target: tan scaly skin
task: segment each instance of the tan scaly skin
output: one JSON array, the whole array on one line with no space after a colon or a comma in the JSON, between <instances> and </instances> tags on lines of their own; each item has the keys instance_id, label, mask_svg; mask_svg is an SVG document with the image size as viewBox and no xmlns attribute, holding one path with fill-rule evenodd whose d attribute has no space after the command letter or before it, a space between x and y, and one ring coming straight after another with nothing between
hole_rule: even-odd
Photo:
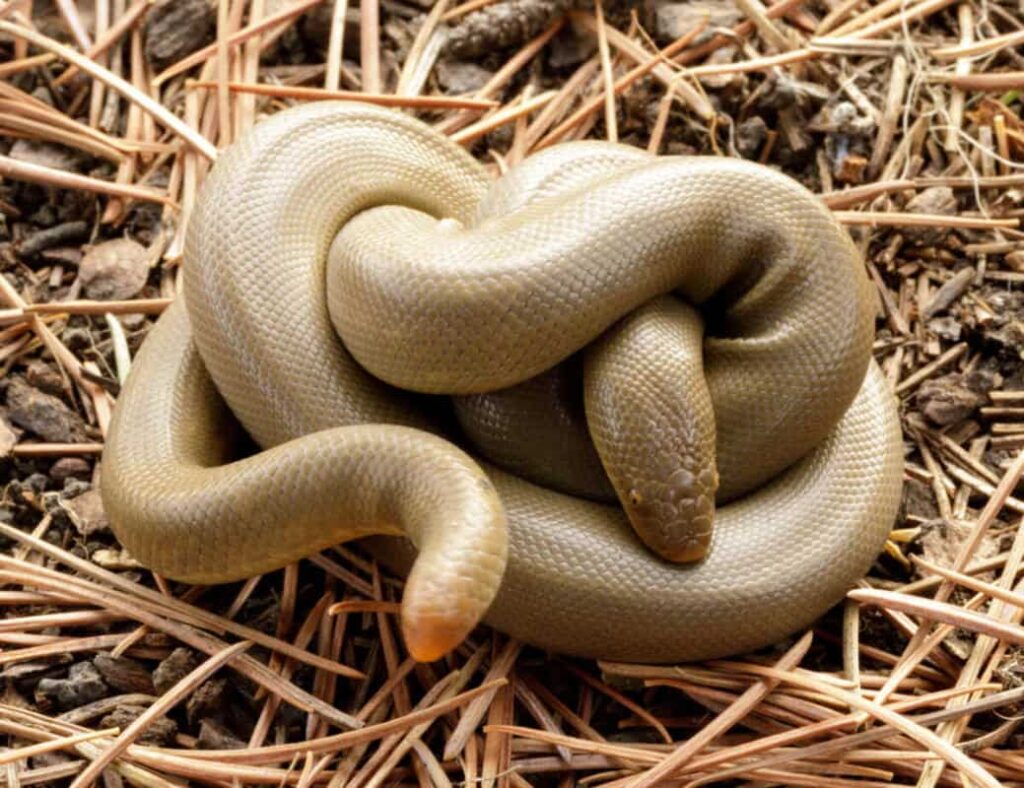
<instances>
[{"instance_id":1,"label":"tan scaly skin","mask_svg":"<svg viewBox=\"0 0 1024 788\"><path fill-rule=\"evenodd\" d=\"M785 176L747 162L707 158L653 158L618 145L576 143L548 149L494 184L465 152L406 115L360 105L320 103L278 113L223 153L206 183L187 232L184 302L171 308L148 338L119 401L104 458L103 493L116 533L141 561L172 578L217 583L264 572L338 542L379 533L366 544L387 564L411 573L403 601L403 633L414 657L433 660L457 644L480 618L516 637L559 652L624 660L673 661L727 654L770 643L816 619L869 567L892 524L899 498L903 450L894 399L870 357L873 295L854 247L817 199ZM540 487L473 458L445 440L444 401L426 394L475 395L525 382L581 352L587 416L600 460L641 536L661 554L694 563L665 562L637 540L622 509ZM721 480L712 534L708 522L715 463ZM524 428L523 452L552 437ZM246 444L234 416L262 450L240 459ZM505 417L466 430L511 429ZM463 424L491 411L477 407L459 412ZM577 484L547 467L554 488Z\"/></svg>"}]
</instances>

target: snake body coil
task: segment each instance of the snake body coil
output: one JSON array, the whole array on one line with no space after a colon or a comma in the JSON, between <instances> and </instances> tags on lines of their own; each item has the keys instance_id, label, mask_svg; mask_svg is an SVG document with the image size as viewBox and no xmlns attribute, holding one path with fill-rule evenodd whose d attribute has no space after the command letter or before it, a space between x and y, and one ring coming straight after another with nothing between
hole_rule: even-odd
<instances>
[{"instance_id":1,"label":"snake body coil","mask_svg":"<svg viewBox=\"0 0 1024 788\"><path fill-rule=\"evenodd\" d=\"M433 660L457 644L481 618L515 637L559 652L622 660L671 661L711 657L762 646L814 621L869 567L892 523L899 500L902 450L894 400L871 357L873 297L855 248L818 200L793 181L768 169L732 159L654 157L606 143L570 143L539 153L494 183L469 155L422 124L398 113L359 105L320 103L277 113L223 153L207 180L188 229L184 294L153 327L120 397L104 457L103 496L118 538L144 563L171 578L218 583L266 572L345 539L364 537L380 559L409 575L402 606L403 634L414 657ZM472 438L476 459L444 438L454 433L443 413L452 401L462 432ZM243 457L246 432L262 449Z\"/></svg>"}]
</instances>

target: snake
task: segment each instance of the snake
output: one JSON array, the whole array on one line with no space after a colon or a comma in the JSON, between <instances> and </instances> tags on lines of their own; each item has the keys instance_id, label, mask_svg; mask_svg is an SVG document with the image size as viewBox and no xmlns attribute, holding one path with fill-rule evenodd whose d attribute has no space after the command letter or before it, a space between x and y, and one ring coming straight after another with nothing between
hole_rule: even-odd
<instances>
[{"instance_id":1,"label":"snake","mask_svg":"<svg viewBox=\"0 0 1024 788\"><path fill-rule=\"evenodd\" d=\"M768 646L815 622L871 568L897 516L903 472L903 447L896 397L872 355L877 298L857 247L817 195L772 167L730 157L653 155L625 144L591 140L563 142L531 154L496 177L466 149L405 112L355 102L321 101L270 114L223 150L204 181L186 226L180 293L149 330L118 397L101 463L101 493L115 535L138 562L172 580L213 585L254 577L356 538L384 566L405 576L399 624L408 651L416 660L434 661L458 646L481 622L537 648L577 657L667 663L725 656Z\"/></svg>"}]
</instances>

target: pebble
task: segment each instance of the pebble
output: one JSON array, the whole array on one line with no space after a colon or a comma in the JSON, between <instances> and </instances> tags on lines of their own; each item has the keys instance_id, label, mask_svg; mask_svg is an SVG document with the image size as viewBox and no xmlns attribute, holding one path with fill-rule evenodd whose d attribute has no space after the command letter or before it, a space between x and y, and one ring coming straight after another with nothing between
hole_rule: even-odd
<instances>
[{"instance_id":1,"label":"pebble","mask_svg":"<svg viewBox=\"0 0 1024 788\"><path fill-rule=\"evenodd\" d=\"M738 124L736 131L736 146L740 153L747 158L752 158L759 153L767 137L768 130L767 125L760 116L754 115Z\"/></svg>"},{"instance_id":2,"label":"pebble","mask_svg":"<svg viewBox=\"0 0 1024 788\"><path fill-rule=\"evenodd\" d=\"M63 483L71 479L75 479L88 480L92 474L92 469L89 462L79 457L63 457L55 462L51 467L49 472L50 478L57 482Z\"/></svg>"},{"instance_id":3,"label":"pebble","mask_svg":"<svg viewBox=\"0 0 1024 788\"><path fill-rule=\"evenodd\" d=\"M241 740L222 724L213 719L205 718L200 723L200 732L196 743L198 748L210 750L223 749L243 749L247 747L247 743Z\"/></svg>"},{"instance_id":4,"label":"pebble","mask_svg":"<svg viewBox=\"0 0 1024 788\"><path fill-rule=\"evenodd\" d=\"M186 711L188 719L191 725L198 719L224 713L228 686L226 679L216 678L207 681L200 685L189 697L186 703Z\"/></svg>"},{"instance_id":5,"label":"pebble","mask_svg":"<svg viewBox=\"0 0 1024 788\"><path fill-rule=\"evenodd\" d=\"M88 536L95 533L109 530L110 523L105 511L99 491L94 488L89 490L63 503L63 507L76 530L83 536Z\"/></svg>"},{"instance_id":6,"label":"pebble","mask_svg":"<svg viewBox=\"0 0 1024 788\"><path fill-rule=\"evenodd\" d=\"M64 393L64 378L56 367L41 360L37 359L30 362L26 368L25 379L32 386L44 392L59 397Z\"/></svg>"},{"instance_id":7,"label":"pebble","mask_svg":"<svg viewBox=\"0 0 1024 788\"><path fill-rule=\"evenodd\" d=\"M130 658L102 653L93 658L93 663L108 686L121 692L153 695L155 691L151 674L139 661Z\"/></svg>"},{"instance_id":8,"label":"pebble","mask_svg":"<svg viewBox=\"0 0 1024 788\"><path fill-rule=\"evenodd\" d=\"M905 211L909 213L941 215L951 216L957 213L958 208L956 198L953 191L950 187L933 187L922 190L905 204ZM925 245L935 244L942 240L949 232L949 227L923 227L906 227L901 230L907 239Z\"/></svg>"},{"instance_id":9,"label":"pebble","mask_svg":"<svg viewBox=\"0 0 1024 788\"><path fill-rule=\"evenodd\" d=\"M151 255L147 249L131 239L121 238L104 242L88 249L79 267L79 277L89 298L101 300L128 300L138 294L145 285L149 275Z\"/></svg>"},{"instance_id":10,"label":"pebble","mask_svg":"<svg viewBox=\"0 0 1024 788\"><path fill-rule=\"evenodd\" d=\"M61 333L61 339L68 349L74 351L82 351L92 346L92 340L88 329L78 327L68 327Z\"/></svg>"},{"instance_id":11,"label":"pebble","mask_svg":"<svg viewBox=\"0 0 1024 788\"><path fill-rule=\"evenodd\" d=\"M571 0L508 0L470 13L455 22L446 41L446 51L458 59L471 59L485 55L492 51L516 48L543 31L553 20L566 11L571 4Z\"/></svg>"},{"instance_id":12,"label":"pebble","mask_svg":"<svg viewBox=\"0 0 1024 788\"><path fill-rule=\"evenodd\" d=\"M92 562L105 569L112 571L122 571L134 570L143 568L141 564L128 553L128 551L123 549L117 550L103 548L93 551L89 557Z\"/></svg>"},{"instance_id":13,"label":"pebble","mask_svg":"<svg viewBox=\"0 0 1024 788\"><path fill-rule=\"evenodd\" d=\"M436 70L439 83L448 94L459 94L476 92L493 76L493 72L483 68L474 63L456 60L443 60L438 63Z\"/></svg>"},{"instance_id":14,"label":"pebble","mask_svg":"<svg viewBox=\"0 0 1024 788\"><path fill-rule=\"evenodd\" d=\"M72 665L66 679L41 679L37 685L35 694L37 703L42 707L55 706L61 709L75 708L97 700L107 694L108 688L96 668L89 662L81 662Z\"/></svg>"},{"instance_id":15,"label":"pebble","mask_svg":"<svg viewBox=\"0 0 1024 788\"><path fill-rule=\"evenodd\" d=\"M178 730L177 724L172 720L165 717L160 717L150 723L138 739L139 743L154 746L166 746L172 744ZM100 724L102 728L116 727L123 730L133 723L142 714L146 711L146 707L130 705L118 706L113 712L102 717Z\"/></svg>"},{"instance_id":16,"label":"pebble","mask_svg":"<svg viewBox=\"0 0 1024 788\"><path fill-rule=\"evenodd\" d=\"M157 693L161 695L165 693L199 665L200 661L194 652L188 648L178 647L156 667L152 675L153 683Z\"/></svg>"},{"instance_id":17,"label":"pebble","mask_svg":"<svg viewBox=\"0 0 1024 788\"><path fill-rule=\"evenodd\" d=\"M215 36L216 18L215 6L204 0L158 0L147 16L144 28L144 51L146 58L155 71L161 71L212 42Z\"/></svg>"},{"instance_id":18,"label":"pebble","mask_svg":"<svg viewBox=\"0 0 1024 788\"><path fill-rule=\"evenodd\" d=\"M82 442L86 435L84 423L79 415L72 410L60 399L33 387L20 378L14 377L7 386L8 417L12 423L35 434L46 441L60 443Z\"/></svg>"},{"instance_id":19,"label":"pebble","mask_svg":"<svg viewBox=\"0 0 1024 788\"><path fill-rule=\"evenodd\" d=\"M937 520L925 525L917 541L922 550L922 557L929 562L942 566L952 566L960 552L964 542L969 538L972 529L971 523L959 521L948 522ZM986 533L973 554L973 560L980 561L998 554L1000 550L998 537Z\"/></svg>"},{"instance_id":20,"label":"pebble","mask_svg":"<svg viewBox=\"0 0 1024 788\"><path fill-rule=\"evenodd\" d=\"M694 43L702 43L715 35L717 29L734 27L743 17L732 0L706 0L700 3L680 2L661 3L657 6L655 14L656 31L659 39L666 41L677 39L701 23L704 19L708 19L708 24Z\"/></svg>"},{"instance_id":21,"label":"pebble","mask_svg":"<svg viewBox=\"0 0 1024 788\"><path fill-rule=\"evenodd\" d=\"M66 500L75 498L85 493L90 490L91 485L88 481L80 479L71 478L65 480L60 495L61 498Z\"/></svg>"},{"instance_id":22,"label":"pebble","mask_svg":"<svg viewBox=\"0 0 1024 788\"><path fill-rule=\"evenodd\" d=\"M301 25L302 34L318 47L325 50L328 46L333 12L333 3L324 2L317 5L304 15ZM343 33L343 56L345 60L357 60L360 53L360 14L358 8L350 8L346 10L345 27Z\"/></svg>"},{"instance_id":23,"label":"pebble","mask_svg":"<svg viewBox=\"0 0 1024 788\"><path fill-rule=\"evenodd\" d=\"M950 426L971 417L979 407L987 401L986 393L991 387L991 383L980 371L970 375L959 373L953 373L925 381L921 385L916 394L916 402L923 415L938 426Z\"/></svg>"},{"instance_id":24,"label":"pebble","mask_svg":"<svg viewBox=\"0 0 1024 788\"><path fill-rule=\"evenodd\" d=\"M33 142L28 140L20 139L15 142L10 151L9 156L19 161L69 172L77 172L80 168L83 158L82 154L59 145L43 142Z\"/></svg>"}]
</instances>

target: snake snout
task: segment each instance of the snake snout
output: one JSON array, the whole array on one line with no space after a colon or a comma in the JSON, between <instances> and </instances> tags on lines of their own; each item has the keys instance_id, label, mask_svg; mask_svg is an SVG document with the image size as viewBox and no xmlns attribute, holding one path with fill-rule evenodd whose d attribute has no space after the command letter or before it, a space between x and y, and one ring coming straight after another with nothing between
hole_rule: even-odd
<instances>
[{"instance_id":1,"label":"snake snout","mask_svg":"<svg viewBox=\"0 0 1024 788\"><path fill-rule=\"evenodd\" d=\"M664 482L647 482L631 488L623 503L624 510L635 532L650 549L666 560L677 563L692 563L704 558L711 544L715 507L715 493L718 483L717 473L712 465L695 474L684 468L677 469Z\"/></svg>"},{"instance_id":2,"label":"snake snout","mask_svg":"<svg viewBox=\"0 0 1024 788\"><path fill-rule=\"evenodd\" d=\"M492 482L470 457L438 438L432 438L437 452L425 462L416 463L417 476L410 475L394 499L399 502L401 528L419 550L409 574L402 601L401 624L406 645L411 655L419 661L434 661L455 648L482 619L496 596L504 574L508 549L506 512Z\"/></svg>"}]
</instances>

